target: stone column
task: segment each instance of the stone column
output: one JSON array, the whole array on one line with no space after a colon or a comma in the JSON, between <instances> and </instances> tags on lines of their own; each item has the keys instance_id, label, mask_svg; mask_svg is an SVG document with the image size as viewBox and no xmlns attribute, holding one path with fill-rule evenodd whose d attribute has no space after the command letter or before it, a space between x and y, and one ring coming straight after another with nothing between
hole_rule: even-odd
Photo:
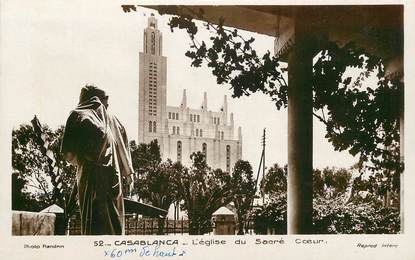
<instances>
[{"instance_id":1,"label":"stone column","mask_svg":"<svg viewBox=\"0 0 415 260\"><path fill-rule=\"evenodd\" d=\"M288 91L288 197L287 201L288 205L288 234L307 234L312 232L313 190L312 184L313 178L312 174L313 148L312 144L313 134L312 128L313 124L312 111L313 107L312 96L312 64L313 52L315 40L310 25L312 24L307 17L306 13L297 8L296 16L294 20L294 43L288 57L288 81L289 86Z\"/></svg>"}]
</instances>

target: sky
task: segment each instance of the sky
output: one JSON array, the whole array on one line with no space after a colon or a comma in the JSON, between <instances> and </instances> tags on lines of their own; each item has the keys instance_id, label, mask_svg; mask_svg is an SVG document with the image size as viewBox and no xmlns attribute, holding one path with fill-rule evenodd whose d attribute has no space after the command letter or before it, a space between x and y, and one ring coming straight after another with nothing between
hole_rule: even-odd
<instances>
[{"instance_id":1,"label":"sky","mask_svg":"<svg viewBox=\"0 0 415 260\"><path fill-rule=\"evenodd\" d=\"M261 146L260 142L263 128L267 128L267 139L266 162L267 168L275 163L282 165L287 164L287 109L278 111L268 96L259 93L233 100L228 86L217 86L215 78L207 67L197 68L190 67L190 60L183 54L189 49L190 41L186 33L178 30L171 34L168 24L169 16L159 16L156 11L142 8L138 12L128 13L123 12L118 1L107 2L43 0L45 1L5 1L1 2L2 14L0 18L1 54L4 61L1 65L1 83L0 94L3 100L0 105L1 111L9 111L3 115L2 121L17 126L22 123L29 123L36 113L41 122L54 128L64 124L71 109L76 106L81 87L88 83L93 83L107 91L110 97L110 109L125 125L129 138L136 140L138 135L138 107L139 53L142 49L143 31L147 24L147 20L151 13L155 13L159 28L163 34L163 53L167 58L167 105L179 106L183 89L187 89L188 105L192 108L200 107L205 90L208 96L208 110L218 111L222 104L224 95L228 96L229 111L234 113L235 125L242 127L243 143L243 159L250 161L256 172L261 154ZM357 160L346 152L336 152L324 137L325 131L324 126L315 118L313 138L314 146L313 164L316 169L328 166L351 167ZM259 53L264 53L268 50L273 50L273 38L249 32L242 33L255 38L254 47ZM208 39L210 33L202 31L197 35L198 40Z\"/></svg>"}]
</instances>

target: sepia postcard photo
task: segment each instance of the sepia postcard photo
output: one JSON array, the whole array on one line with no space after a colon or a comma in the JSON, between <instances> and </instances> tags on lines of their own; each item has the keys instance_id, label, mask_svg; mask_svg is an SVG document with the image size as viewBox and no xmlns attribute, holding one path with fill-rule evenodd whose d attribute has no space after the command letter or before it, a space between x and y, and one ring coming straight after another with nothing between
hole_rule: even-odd
<instances>
[{"instance_id":1,"label":"sepia postcard photo","mask_svg":"<svg viewBox=\"0 0 415 260\"><path fill-rule=\"evenodd\" d=\"M410 96L414 92L404 85L414 77L408 73L413 51L406 49L409 4L400 1L332 4L322 1L247 3L160 3L125 1L6 1L0 3L1 100L2 172L2 249L14 259L72 258L79 254L90 259L123 258L127 259L171 257L175 258L202 259L237 257L247 259L260 255L264 258L317 259L332 257L343 247L346 253L339 258L390 259L400 254L405 259L413 259L415 252L410 250L411 224L411 151L412 129Z\"/></svg>"}]
</instances>

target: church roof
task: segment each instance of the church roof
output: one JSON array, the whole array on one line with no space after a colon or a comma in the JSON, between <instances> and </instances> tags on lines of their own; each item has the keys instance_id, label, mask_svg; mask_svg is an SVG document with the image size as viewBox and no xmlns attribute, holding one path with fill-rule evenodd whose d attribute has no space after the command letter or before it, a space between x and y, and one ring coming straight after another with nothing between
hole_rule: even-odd
<instances>
[{"instance_id":1,"label":"church roof","mask_svg":"<svg viewBox=\"0 0 415 260\"><path fill-rule=\"evenodd\" d=\"M221 207L212 214L213 216L216 215L234 215L234 213L232 211L225 207Z\"/></svg>"},{"instance_id":2,"label":"church roof","mask_svg":"<svg viewBox=\"0 0 415 260\"><path fill-rule=\"evenodd\" d=\"M62 208L55 204L52 205L46 208L39 212L46 213L64 213L64 210Z\"/></svg>"}]
</instances>

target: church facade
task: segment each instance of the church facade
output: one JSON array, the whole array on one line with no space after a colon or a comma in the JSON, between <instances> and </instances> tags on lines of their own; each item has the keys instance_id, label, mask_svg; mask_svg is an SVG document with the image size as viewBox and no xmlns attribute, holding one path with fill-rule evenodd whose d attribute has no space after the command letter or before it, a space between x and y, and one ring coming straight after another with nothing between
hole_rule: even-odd
<instances>
[{"instance_id":1,"label":"church facade","mask_svg":"<svg viewBox=\"0 0 415 260\"><path fill-rule=\"evenodd\" d=\"M162 53L162 33L158 30L156 17L150 16L148 20L148 25L144 32L144 38L143 51L139 53L139 122L138 143L148 143L155 139L159 142L162 160L170 159L181 162L188 167L191 163L190 157L191 153L199 151L205 154L208 165L214 168L220 168L225 171L231 172L232 168L236 161L242 158L242 135L240 126L236 133L235 130L233 113L228 112L227 96L224 97L222 108L217 111L208 110L208 99L206 91L200 108L190 108L187 104L186 90L184 88L181 103L177 106L167 106L167 59Z\"/></svg>"}]
</instances>

